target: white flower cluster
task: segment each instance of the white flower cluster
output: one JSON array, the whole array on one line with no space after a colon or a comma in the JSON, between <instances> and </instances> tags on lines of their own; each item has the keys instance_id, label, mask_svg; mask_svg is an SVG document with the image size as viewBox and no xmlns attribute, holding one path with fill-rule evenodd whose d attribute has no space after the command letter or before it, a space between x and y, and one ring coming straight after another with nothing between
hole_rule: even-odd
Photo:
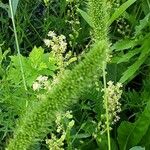
<instances>
[{"instance_id":1,"label":"white flower cluster","mask_svg":"<svg viewBox=\"0 0 150 150\"><path fill-rule=\"evenodd\" d=\"M75 57L72 57L72 53L70 50L68 53L64 54L67 48L66 37L63 35L59 35L58 37L54 31L49 31L48 36L49 37L51 38L49 39L44 39L44 42L46 46L51 48L52 49L51 53L53 58L56 60L56 64L60 72L63 72L65 68L66 67L73 62L77 60L78 59L74 56ZM50 59L52 59L51 57Z\"/></svg>"},{"instance_id":2,"label":"white flower cluster","mask_svg":"<svg viewBox=\"0 0 150 150\"><path fill-rule=\"evenodd\" d=\"M53 31L49 31L48 36L49 37L51 38L49 39L44 39L44 42L47 47L51 47L52 50L51 53L53 57L56 61L57 66L61 69L64 68L64 59L63 55L66 50L67 47L66 38L64 35L57 36L55 32Z\"/></svg>"},{"instance_id":3,"label":"white flower cluster","mask_svg":"<svg viewBox=\"0 0 150 150\"><path fill-rule=\"evenodd\" d=\"M106 93L107 102L104 95L103 98L103 108L108 110L108 116L110 127L109 127L110 129L108 130L111 130L111 125L115 124L118 120L119 122L120 117L118 115L121 111L121 103L119 101L121 97L122 93L121 87L122 89L122 84L120 83L116 83L118 84L114 85L113 81L110 81L106 84L108 85L106 89L107 90L102 89L102 92L106 92L105 95ZM107 122L106 120L107 116L106 116L107 114L106 113L101 115L101 120L98 125L98 127L101 132L101 134L105 133L107 126Z\"/></svg>"},{"instance_id":4,"label":"white flower cluster","mask_svg":"<svg viewBox=\"0 0 150 150\"><path fill-rule=\"evenodd\" d=\"M65 130L63 126L62 121L63 120L66 118L70 121L69 122L67 126L69 127L66 127L71 129L72 128L74 124L74 120L71 119L73 118L72 111L68 111L64 114L62 114L58 113L56 119L55 124L56 122L57 128L57 132L59 133L63 130Z\"/></svg>"},{"instance_id":5,"label":"white flower cluster","mask_svg":"<svg viewBox=\"0 0 150 150\"><path fill-rule=\"evenodd\" d=\"M108 84L108 86L106 90L107 100L108 101L107 105L110 121L112 121L112 124L117 123L115 122L119 121L120 117L118 115L121 111L121 103L119 101L121 97L122 93L122 90L119 88L122 88L122 84L121 83L117 83L115 86L114 83L111 81L110 81L106 84ZM104 106L105 108L105 103Z\"/></svg>"},{"instance_id":6,"label":"white flower cluster","mask_svg":"<svg viewBox=\"0 0 150 150\"><path fill-rule=\"evenodd\" d=\"M63 132L60 138L57 138L55 134L52 133L51 135L51 139L47 139L46 142L47 146L48 144L49 150L63 150L65 149L61 147L64 145L64 141L66 136L66 134L67 133Z\"/></svg>"},{"instance_id":7,"label":"white flower cluster","mask_svg":"<svg viewBox=\"0 0 150 150\"><path fill-rule=\"evenodd\" d=\"M54 86L59 83L59 77L62 77L64 75L64 71L68 65L76 61L77 59L77 57L75 55L73 58L72 53L70 50L68 53L65 53L67 47L66 38L64 35L57 36L55 32L53 31L49 31L47 35L48 35L49 39L44 39L44 44L45 42L46 46L51 47L52 51L50 53L49 61L54 60L57 67L57 74L56 72L53 76L53 79L48 81L48 77L40 75L33 84L32 87L34 91L40 91L41 89L45 89L47 93L48 92L51 91ZM43 99L46 95L44 96L44 94L41 94L37 96L39 99Z\"/></svg>"},{"instance_id":8,"label":"white flower cluster","mask_svg":"<svg viewBox=\"0 0 150 150\"><path fill-rule=\"evenodd\" d=\"M46 142L47 146L48 144L49 150L64 150L64 148L61 148L64 146L64 142L67 135L68 135L68 131L69 133L72 127L73 127L75 122L72 118L73 118L72 112L70 111L68 111L64 114L58 113L56 117L56 121L55 122L57 127L56 131L59 135L60 134L62 135L58 138L55 134L52 133L51 135L51 139L47 139ZM68 122L65 121L68 120ZM65 127L64 125L65 123Z\"/></svg>"},{"instance_id":9,"label":"white flower cluster","mask_svg":"<svg viewBox=\"0 0 150 150\"><path fill-rule=\"evenodd\" d=\"M49 31L48 36L49 37L51 38L49 39L44 39L44 42L47 47L51 47L53 51L55 51L57 53L64 53L67 47L66 38L64 35L57 36L55 32L53 31Z\"/></svg>"},{"instance_id":10,"label":"white flower cluster","mask_svg":"<svg viewBox=\"0 0 150 150\"><path fill-rule=\"evenodd\" d=\"M39 75L41 76L37 77L36 81L32 84L34 85L32 86L34 91L39 91L41 89L45 89L48 85L48 77L46 76Z\"/></svg>"}]
</instances>

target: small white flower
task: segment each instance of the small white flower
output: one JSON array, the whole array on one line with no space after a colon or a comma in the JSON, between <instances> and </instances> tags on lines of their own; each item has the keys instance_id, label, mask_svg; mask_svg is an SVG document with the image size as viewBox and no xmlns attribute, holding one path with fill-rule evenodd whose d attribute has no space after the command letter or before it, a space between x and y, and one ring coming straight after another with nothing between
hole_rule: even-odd
<instances>
[{"instance_id":1,"label":"small white flower","mask_svg":"<svg viewBox=\"0 0 150 150\"><path fill-rule=\"evenodd\" d=\"M73 118L72 111L67 111L65 115L67 117L65 118L72 119Z\"/></svg>"},{"instance_id":2,"label":"small white flower","mask_svg":"<svg viewBox=\"0 0 150 150\"><path fill-rule=\"evenodd\" d=\"M67 39L66 38L64 35L63 35L61 35L57 38L60 38L58 39L62 41Z\"/></svg>"},{"instance_id":3,"label":"small white flower","mask_svg":"<svg viewBox=\"0 0 150 150\"><path fill-rule=\"evenodd\" d=\"M38 82L34 82L32 87L33 87L34 92L35 91L40 89L41 87L39 83Z\"/></svg>"},{"instance_id":4,"label":"small white flower","mask_svg":"<svg viewBox=\"0 0 150 150\"><path fill-rule=\"evenodd\" d=\"M56 33L53 31L49 31L47 35L50 37L52 37L56 36Z\"/></svg>"},{"instance_id":5,"label":"small white flower","mask_svg":"<svg viewBox=\"0 0 150 150\"><path fill-rule=\"evenodd\" d=\"M52 50L57 51L59 49L59 45L53 45L52 48Z\"/></svg>"},{"instance_id":6,"label":"small white flower","mask_svg":"<svg viewBox=\"0 0 150 150\"><path fill-rule=\"evenodd\" d=\"M45 76L40 75L39 78L38 76L36 80L41 83L47 81L49 79L47 78L49 77Z\"/></svg>"},{"instance_id":7,"label":"small white flower","mask_svg":"<svg viewBox=\"0 0 150 150\"><path fill-rule=\"evenodd\" d=\"M51 43L51 40L47 39L45 39L43 40L46 46L49 47L50 47Z\"/></svg>"},{"instance_id":8,"label":"small white flower","mask_svg":"<svg viewBox=\"0 0 150 150\"><path fill-rule=\"evenodd\" d=\"M67 46L67 43L64 41L60 41L59 45L60 43L60 46L65 47Z\"/></svg>"},{"instance_id":9,"label":"small white flower","mask_svg":"<svg viewBox=\"0 0 150 150\"><path fill-rule=\"evenodd\" d=\"M122 88L123 87L121 83L118 82L116 85L118 88Z\"/></svg>"},{"instance_id":10,"label":"small white flower","mask_svg":"<svg viewBox=\"0 0 150 150\"><path fill-rule=\"evenodd\" d=\"M121 97L122 92L121 88L123 87L121 83L114 84L114 82L112 81L110 81L106 84L108 85L105 91L103 88L102 92L107 92L105 93L107 96L107 102L106 100L103 95L104 100L103 101L103 105L104 109L108 109L109 120L111 124L112 125L116 123L118 120L119 122L120 117L118 115L121 111L121 103L119 101ZM105 121L106 115L104 115L105 117L103 118L102 116L101 119ZM102 126L101 126L102 128L104 127ZM107 108L106 106L107 103Z\"/></svg>"}]
</instances>

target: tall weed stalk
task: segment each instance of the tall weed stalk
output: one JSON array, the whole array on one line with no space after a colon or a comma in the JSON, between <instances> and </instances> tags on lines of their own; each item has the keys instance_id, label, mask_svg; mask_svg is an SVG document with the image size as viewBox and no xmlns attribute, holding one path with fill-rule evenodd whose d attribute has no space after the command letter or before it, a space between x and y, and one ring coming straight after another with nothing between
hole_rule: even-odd
<instances>
[{"instance_id":1,"label":"tall weed stalk","mask_svg":"<svg viewBox=\"0 0 150 150\"><path fill-rule=\"evenodd\" d=\"M22 78L23 82L23 84L26 91L27 89L25 78L24 72L23 65L21 58L21 55L19 45L17 33L15 22L14 13L12 2L12 0L9 0L9 4L11 17L14 31L16 45L17 51L19 57L19 61Z\"/></svg>"}]
</instances>

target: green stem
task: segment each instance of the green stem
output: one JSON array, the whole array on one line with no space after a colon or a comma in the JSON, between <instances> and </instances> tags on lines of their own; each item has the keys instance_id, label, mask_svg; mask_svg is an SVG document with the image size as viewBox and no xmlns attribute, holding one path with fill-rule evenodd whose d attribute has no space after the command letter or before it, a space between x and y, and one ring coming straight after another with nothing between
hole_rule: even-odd
<instances>
[{"instance_id":1,"label":"green stem","mask_svg":"<svg viewBox=\"0 0 150 150\"><path fill-rule=\"evenodd\" d=\"M104 90L104 99L105 103L106 115L106 119L107 133L108 146L108 150L111 150L111 146L110 135L110 128L109 119L108 104L108 96L106 90L107 90L106 79L106 62L103 62L103 76Z\"/></svg>"},{"instance_id":2,"label":"green stem","mask_svg":"<svg viewBox=\"0 0 150 150\"><path fill-rule=\"evenodd\" d=\"M27 88L25 78L23 66L21 58L20 50L18 40L16 28L15 23L14 15L13 11L12 4L11 0L9 0L9 2L11 17L13 26L15 37L16 46L19 58L19 60L21 72L22 77L25 90L27 90Z\"/></svg>"}]
</instances>

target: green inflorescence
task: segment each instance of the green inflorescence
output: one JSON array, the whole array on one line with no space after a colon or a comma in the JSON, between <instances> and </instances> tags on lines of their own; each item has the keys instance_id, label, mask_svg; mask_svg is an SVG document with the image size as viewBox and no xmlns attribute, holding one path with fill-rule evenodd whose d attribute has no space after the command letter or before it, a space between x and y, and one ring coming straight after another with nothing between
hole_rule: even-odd
<instances>
[{"instance_id":1,"label":"green inflorescence","mask_svg":"<svg viewBox=\"0 0 150 150\"><path fill-rule=\"evenodd\" d=\"M91 23L92 21L93 29L94 39L97 40L102 40L107 39L108 30L108 26L109 12L108 12L110 4L109 3L107 0L89 0L88 3L88 12L90 17Z\"/></svg>"}]
</instances>

